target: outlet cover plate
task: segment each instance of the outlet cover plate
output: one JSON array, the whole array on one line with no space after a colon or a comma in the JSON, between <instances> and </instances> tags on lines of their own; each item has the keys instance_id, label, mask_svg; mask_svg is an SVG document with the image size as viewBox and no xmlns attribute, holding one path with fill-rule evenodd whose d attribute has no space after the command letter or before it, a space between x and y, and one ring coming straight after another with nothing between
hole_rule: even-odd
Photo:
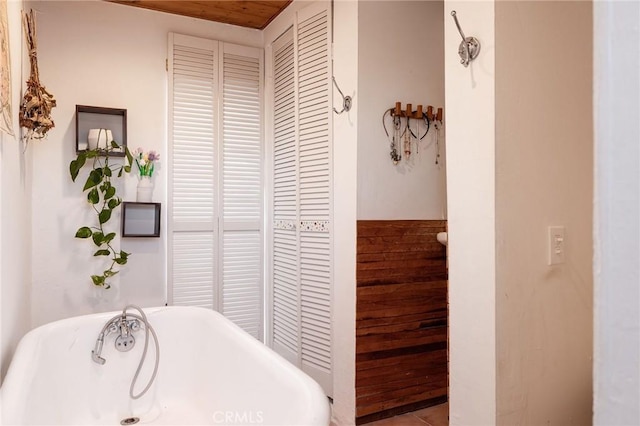
<instances>
[{"instance_id":1,"label":"outlet cover plate","mask_svg":"<svg viewBox=\"0 0 640 426\"><path fill-rule=\"evenodd\" d=\"M548 226L548 265L561 264L565 262L565 248L566 244L565 233L565 226Z\"/></svg>"}]
</instances>

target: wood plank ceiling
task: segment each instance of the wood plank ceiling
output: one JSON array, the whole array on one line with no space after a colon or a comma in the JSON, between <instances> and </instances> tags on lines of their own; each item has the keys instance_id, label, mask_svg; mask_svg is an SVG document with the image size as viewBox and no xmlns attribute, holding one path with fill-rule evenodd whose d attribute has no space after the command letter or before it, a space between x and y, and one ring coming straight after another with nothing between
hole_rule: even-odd
<instances>
[{"instance_id":1,"label":"wood plank ceiling","mask_svg":"<svg viewBox=\"0 0 640 426\"><path fill-rule=\"evenodd\" d=\"M201 0L197 1L187 0L106 0L116 3L180 15L257 29L263 29L281 12L290 4L292 0L264 0L260 1L242 0Z\"/></svg>"}]
</instances>

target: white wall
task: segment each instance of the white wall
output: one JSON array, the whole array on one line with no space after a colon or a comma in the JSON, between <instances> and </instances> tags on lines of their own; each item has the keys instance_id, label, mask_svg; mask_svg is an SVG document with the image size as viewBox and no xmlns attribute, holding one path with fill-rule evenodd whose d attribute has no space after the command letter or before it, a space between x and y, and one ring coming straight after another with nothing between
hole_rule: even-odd
<instances>
[{"instance_id":1,"label":"white wall","mask_svg":"<svg viewBox=\"0 0 640 426\"><path fill-rule=\"evenodd\" d=\"M165 68L168 31L252 46L262 46L262 34L258 31L156 12L100 1L69 2L43 1L32 3L38 18L38 53L42 81L57 99L58 105L53 114L56 124L47 141L34 146L33 156L33 225L33 327L60 318L93 312L119 309L127 303L147 306L164 304L166 293L165 223L166 219L166 172L161 166L154 174L155 183L154 200L163 203L162 237L158 239L124 239L115 243L132 254L109 290L94 287L88 276L100 269L101 264L90 256L94 250L90 241L74 239L75 230L94 219L81 191L83 182L72 183L68 171L68 163L75 157L75 104L122 108L127 108L128 117L128 145L132 150L138 147L157 150L166 159L167 151L167 76ZM134 171L120 188L123 200L135 200L136 179ZM119 213L110 222L114 229L120 229Z\"/></svg>"},{"instance_id":2,"label":"white wall","mask_svg":"<svg viewBox=\"0 0 640 426\"><path fill-rule=\"evenodd\" d=\"M449 312L450 394L449 413L451 425L484 425L495 424L495 389L496 375L495 352L495 125L495 80L494 1L464 2L446 0L444 9L446 97L448 220L449 244ZM455 8L466 35L478 38L482 44L480 56L467 69L462 66L457 53L460 37L450 14Z\"/></svg>"},{"instance_id":3,"label":"white wall","mask_svg":"<svg viewBox=\"0 0 640 426\"><path fill-rule=\"evenodd\" d=\"M344 93L353 96L354 102L350 112L334 116L333 129L334 146L333 150L334 182L334 290L333 311L334 377L334 418L341 424L353 424L355 417L355 364L356 264L356 217L357 171L360 167L357 156L358 148L362 143L359 126L360 118L360 109L363 105L358 81L363 72L358 63L358 53L362 40L359 35L359 2L345 0L334 2L334 75ZM334 90L334 105L340 110L341 96Z\"/></svg>"},{"instance_id":4,"label":"white wall","mask_svg":"<svg viewBox=\"0 0 640 426\"><path fill-rule=\"evenodd\" d=\"M585 425L591 422L592 388L592 233L593 177L592 78L592 6L590 2L500 2L495 3L496 85L496 170L496 267L497 425L530 424ZM551 224L565 226L565 263L552 266L547 265L548 229ZM475 18L464 14L464 23Z\"/></svg>"},{"instance_id":5,"label":"white wall","mask_svg":"<svg viewBox=\"0 0 640 426\"><path fill-rule=\"evenodd\" d=\"M588 424L590 420L591 300L591 174L592 168L591 95L591 4L579 2L445 2L445 58L448 143L447 177L448 181L450 320L450 424ZM482 43L481 55L467 70L458 63L457 48L460 38L449 12L455 8L466 35L476 36ZM548 224L566 226L566 264L551 268L546 265Z\"/></svg>"},{"instance_id":6,"label":"white wall","mask_svg":"<svg viewBox=\"0 0 640 426\"><path fill-rule=\"evenodd\" d=\"M435 164L436 150L435 128L420 142L416 153L416 143L412 144L412 153L408 161L405 154L398 165L393 165L390 156L390 140L385 134L382 124L382 114L398 101L404 105L411 103L414 109L421 103L426 113L426 106L444 107L444 22L442 18L443 1L359 1L358 32L358 69L362 71L358 77L359 104L358 129L358 219L366 220L421 219L446 219L446 198L444 129L441 133L439 166ZM392 136L392 120L387 116L387 128ZM402 152L402 144L397 148Z\"/></svg>"},{"instance_id":7,"label":"white wall","mask_svg":"<svg viewBox=\"0 0 640 426\"><path fill-rule=\"evenodd\" d=\"M594 72L595 154L596 164L595 187L596 191L594 232L595 244L594 276L595 280L594 365L594 425L640 425L640 297L640 193L640 129L637 122L640 112L640 30L638 26L640 15L640 4L636 2L600 2L594 2Z\"/></svg>"},{"instance_id":8,"label":"white wall","mask_svg":"<svg viewBox=\"0 0 640 426\"><path fill-rule=\"evenodd\" d=\"M40 143L35 141L25 152L19 138L20 131L18 121L19 104L21 99L21 83L27 78L28 68L25 68L25 76L22 75L22 32L21 17L22 1L9 1L7 5L9 38L10 44L12 105L13 127L16 137L0 133L0 246L1 260L0 283L1 302L0 367L0 381L4 376L14 350L20 338L30 327L30 295L31 265L30 258L31 236L31 181L30 176L32 169L31 155Z\"/></svg>"}]
</instances>

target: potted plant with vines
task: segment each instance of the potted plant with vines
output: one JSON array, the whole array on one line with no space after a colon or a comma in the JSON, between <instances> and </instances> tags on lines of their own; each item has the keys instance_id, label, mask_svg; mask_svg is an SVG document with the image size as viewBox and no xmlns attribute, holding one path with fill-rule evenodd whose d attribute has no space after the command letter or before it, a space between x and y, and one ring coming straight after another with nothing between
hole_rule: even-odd
<instances>
[{"instance_id":1,"label":"potted plant with vines","mask_svg":"<svg viewBox=\"0 0 640 426\"><path fill-rule=\"evenodd\" d=\"M126 264L130 253L119 250L113 247L113 241L116 236L116 232L109 232L105 227L111 217L114 210L121 204L122 200L116 193L116 188L112 183L112 178L121 178L123 174L131 172L132 156L128 148L124 146L125 156L125 164L111 164L110 160L114 152L122 152L120 145L114 140L102 147L81 151L77 154L77 158L71 162L69 167L71 178L75 182L83 166L89 161L92 165L82 191L86 194L88 203L93 209L97 217L97 225L80 227L75 234L76 238L87 239L91 238L97 249L93 257L110 257L110 266L100 274L91 275L91 279L94 285L108 289L110 287L108 280L119 272L116 268ZM99 129L107 133L106 129Z\"/></svg>"}]
</instances>

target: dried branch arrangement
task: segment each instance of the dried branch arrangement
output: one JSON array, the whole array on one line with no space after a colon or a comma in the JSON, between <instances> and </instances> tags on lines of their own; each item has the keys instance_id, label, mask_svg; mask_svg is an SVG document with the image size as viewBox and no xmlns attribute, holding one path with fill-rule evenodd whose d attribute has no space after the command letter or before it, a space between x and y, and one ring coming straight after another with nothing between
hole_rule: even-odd
<instances>
[{"instance_id":1,"label":"dried branch arrangement","mask_svg":"<svg viewBox=\"0 0 640 426\"><path fill-rule=\"evenodd\" d=\"M24 96L20 105L19 120L20 126L28 130L24 137L28 141L34 139L40 139L44 138L49 130L54 127L54 123L51 117L51 111L56 105L56 101L51 93L50 94L40 82L37 60L37 50L36 25L34 11L32 10L28 13L23 12L23 25L29 51L30 67L30 76L27 82L27 87Z\"/></svg>"}]
</instances>

